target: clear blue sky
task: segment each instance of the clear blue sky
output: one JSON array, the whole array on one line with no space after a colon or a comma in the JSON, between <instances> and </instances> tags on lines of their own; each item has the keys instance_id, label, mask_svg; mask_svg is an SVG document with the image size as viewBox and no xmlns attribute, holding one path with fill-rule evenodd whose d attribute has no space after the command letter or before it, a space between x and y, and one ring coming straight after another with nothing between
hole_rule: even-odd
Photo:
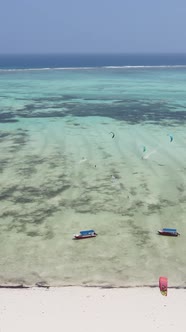
<instances>
[{"instance_id":1,"label":"clear blue sky","mask_svg":"<svg viewBox=\"0 0 186 332\"><path fill-rule=\"evenodd\" d=\"M85 53L95 52L99 53L110 52L186 52L186 0L86 0L1 0L0 13L0 53L56 53L54 52L66 53L87 52Z\"/></svg>"}]
</instances>

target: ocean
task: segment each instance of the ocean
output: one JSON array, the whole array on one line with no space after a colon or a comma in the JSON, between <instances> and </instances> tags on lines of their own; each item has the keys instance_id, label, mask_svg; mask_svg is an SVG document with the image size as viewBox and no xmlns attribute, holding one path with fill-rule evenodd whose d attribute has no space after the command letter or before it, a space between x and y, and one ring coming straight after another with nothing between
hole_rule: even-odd
<instances>
[{"instance_id":1,"label":"ocean","mask_svg":"<svg viewBox=\"0 0 186 332\"><path fill-rule=\"evenodd\" d=\"M40 283L56 286L76 285L117 287L128 286L156 285L160 275L169 277L169 285L185 287L186 273L185 263L186 203L186 54L111 54L43 55L0 55L0 173L0 284L12 285L16 284L33 285ZM94 229L99 234L96 238L80 241L72 240L74 234L87 229ZM176 238L158 236L157 231L163 227L177 228L181 236Z\"/></svg>"},{"instance_id":2,"label":"ocean","mask_svg":"<svg viewBox=\"0 0 186 332\"><path fill-rule=\"evenodd\" d=\"M178 66L186 66L186 54L118 54L112 53L114 54L17 54L13 55L7 54L0 54L0 70L3 69L15 70L16 69L40 69L69 68L98 67L98 68L107 66L122 67L154 66L158 67L159 66L167 67Z\"/></svg>"}]
</instances>

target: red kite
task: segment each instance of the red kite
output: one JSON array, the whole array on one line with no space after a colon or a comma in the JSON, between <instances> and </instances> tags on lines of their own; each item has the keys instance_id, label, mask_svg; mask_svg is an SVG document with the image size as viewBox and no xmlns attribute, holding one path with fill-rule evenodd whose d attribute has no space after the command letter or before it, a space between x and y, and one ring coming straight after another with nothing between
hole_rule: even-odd
<instances>
[{"instance_id":1,"label":"red kite","mask_svg":"<svg viewBox=\"0 0 186 332\"><path fill-rule=\"evenodd\" d=\"M167 296L168 279L165 277L160 277L159 280L159 285L160 291L163 296Z\"/></svg>"}]
</instances>

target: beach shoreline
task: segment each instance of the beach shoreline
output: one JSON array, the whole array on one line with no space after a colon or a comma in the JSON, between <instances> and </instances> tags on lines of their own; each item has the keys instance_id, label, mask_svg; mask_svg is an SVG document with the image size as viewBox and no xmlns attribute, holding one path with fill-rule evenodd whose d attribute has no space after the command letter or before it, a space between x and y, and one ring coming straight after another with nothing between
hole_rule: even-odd
<instances>
[{"instance_id":1,"label":"beach shoreline","mask_svg":"<svg viewBox=\"0 0 186 332\"><path fill-rule=\"evenodd\" d=\"M157 286L149 287L114 288L94 287L84 287L75 286L71 287L52 287L48 288L36 287L17 289L0 288L0 331L6 332L13 331L68 331L70 332L76 330L82 332L87 331L105 331L110 332L114 330L118 332L123 331L174 331L185 332L185 324L186 289L168 289L168 297L162 296Z\"/></svg>"},{"instance_id":2,"label":"beach shoreline","mask_svg":"<svg viewBox=\"0 0 186 332\"><path fill-rule=\"evenodd\" d=\"M106 66L107 58L96 58L96 68L89 70L85 69L85 58L80 58L82 66L77 70L34 70L36 63L39 69L42 59L36 57L32 65L28 64L24 70L19 70L17 65L6 70L7 62L0 76L1 104L0 131L0 170L1 174L0 211L0 263L1 267L0 284L0 332L59 331L101 332L140 331L185 332L186 282L185 258L186 254L185 240L186 190L185 116L186 102L186 69L169 67L120 68L118 61L114 61L117 68L97 67L104 60ZM73 234L93 228L98 235L95 239L84 241L73 241ZM176 228L181 235L179 238L159 236L158 230L163 228ZM168 297L162 296L158 286L159 276L168 276ZM174 63L179 64L177 56ZM56 58L50 58L53 64ZM20 63L25 59L19 58Z\"/></svg>"}]
</instances>

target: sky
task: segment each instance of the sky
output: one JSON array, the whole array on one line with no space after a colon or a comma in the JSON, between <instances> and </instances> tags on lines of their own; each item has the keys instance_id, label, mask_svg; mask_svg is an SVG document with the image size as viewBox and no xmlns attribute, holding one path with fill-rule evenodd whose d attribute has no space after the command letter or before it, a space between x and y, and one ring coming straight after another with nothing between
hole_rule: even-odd
<instances>
[{"instance_id":1,"label":"sky","mask_svg":"<svg viewBox=\"0 0 186 332\"><path fill-rule=\"evenodd\" d=\"M1 0L0 19L0 54L13 53L147 53L166 53L170 52L177 53L186 53L186 0L87 0Z\"/></svg>"}]
</instances>

